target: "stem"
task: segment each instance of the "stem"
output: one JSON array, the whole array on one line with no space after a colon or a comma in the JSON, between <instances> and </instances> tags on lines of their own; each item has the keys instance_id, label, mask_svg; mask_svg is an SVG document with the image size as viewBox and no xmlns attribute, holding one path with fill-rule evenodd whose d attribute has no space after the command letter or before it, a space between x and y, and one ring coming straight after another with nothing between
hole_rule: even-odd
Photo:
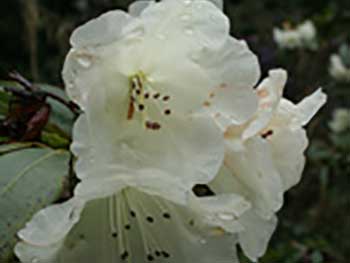
<instances>
[{"instance_id":1,"label":"stem","mask_svg":"<svg viewBox=\"0 0 350 263\"><path fill-rule=\"evenodd\" d=\"M67 101L56 95L52 93L48 92L44 91L46 92L43 92L46 96L51 98L59 102L64 105L69 109L76 115L78 115L80 114L79 107L74 103L70 101Z\"/></svg>"}]
</instances>

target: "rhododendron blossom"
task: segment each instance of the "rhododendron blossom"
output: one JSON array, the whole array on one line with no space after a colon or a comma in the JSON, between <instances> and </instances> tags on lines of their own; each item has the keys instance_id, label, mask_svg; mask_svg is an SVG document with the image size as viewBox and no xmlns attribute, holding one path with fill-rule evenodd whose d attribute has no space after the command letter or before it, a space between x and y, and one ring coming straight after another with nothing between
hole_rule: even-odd
<instances>
[{"instance_id":1,"label":"rhododendron blossom","mask_svg":"<svg viewBox=\"0 0 350 263\"><path fill-rule=\"evenodd\" d=\"M325 101L325 96L320 90L296 105L281 97L287 76L283 70L275 70L254 89L260 78L260 68L256 57L249 49L246 43L229 36L230 27L228 19L222 12L222 1L192 0L164 0L160 2L138 1L131 5L128 13L119 10L108 12L76 29L71 38L71 48L62 71L68 95L84 111L75 123L71 150L77 158L75 172L80 181L76 187L72 198L64 203L54 205L39 211L18 235L21 240L14 250L22 262L100 262L104 263L127 262L194 262L209 263L218 262L237 263L236 245L240 244L247 256L254 260L262 256L276 224L275 212L283 205L283 192L298 182L304 165L303 153L308 142L303 128Z\"/></svg>"},{"instance_id":2,"label":"rhododendron blossom","mask_svg":"<svg viewBox=\"0 0 350 263\"><path fill-rule=\"evenodd\" d=\"M308 20L295 27L297 28L293 28L288 24L284 24L286 25L284 29L274 28L273 32L273 36L275 41L281 49L287 49L308 48L314 50L318 48L317 37L317 33L316 28L312 21Z\"/></svg>"}]
</instances>

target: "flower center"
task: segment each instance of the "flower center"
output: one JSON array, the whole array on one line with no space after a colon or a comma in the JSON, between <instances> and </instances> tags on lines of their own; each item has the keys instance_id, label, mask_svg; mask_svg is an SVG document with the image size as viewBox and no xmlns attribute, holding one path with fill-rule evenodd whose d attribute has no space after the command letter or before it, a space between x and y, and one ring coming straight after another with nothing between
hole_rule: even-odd
<instances>
[{"instance_id":1,"label":"flower center","mask_svg":"<svg viewBox=\"0 0 350 263\"><path fill-rule=\"evenodd\" d=\"M129 103L127 115L127 119L130 120L134 119L138 115L145 128L149 130L160 130L162 127L162 116L169 116L172 114L172 110L168 107L168 103L172 98L166 94L162 94L153 88L152 83L141 70L137 73L129 77Z\"/></svg>"}]
</instances>

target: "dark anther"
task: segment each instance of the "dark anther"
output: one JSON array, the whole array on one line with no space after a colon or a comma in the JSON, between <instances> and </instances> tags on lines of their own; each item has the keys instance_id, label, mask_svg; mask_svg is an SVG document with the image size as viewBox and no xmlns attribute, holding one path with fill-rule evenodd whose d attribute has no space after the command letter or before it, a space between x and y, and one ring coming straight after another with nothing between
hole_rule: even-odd
<instances>
[{"instance_id":1,"label":"dark anther","mask_svg":"<svg viewBox=\"0 0 350 263\"><path fill-rule=\"evenodd\" d=\"M147 99L151 96L150 95L149 93L145 93L144 96L145 99Z\"/></svg>"},{"instance_id":2,"label":"dark anther","mask_svg":"<svg viewBox=\"0 0 350 263\"><path fill-rule=\"evenodd\" d=\"M192 190L197 197L204 197L209 196L213 196L216 194L208 187L210 186L202 184L198 184L194 186Z\"/></svg>"},{"instance_id":3,"label":"dark anther","mask_svg":"<svg viewBox=\"0 0 350 263\"><path fill-rule=\"evenodd\" d=\"M126 250L121 256L122 261L123 260L126 260L128 258L129 254Z\"/></svg>"},{"instance_id":4,"label":"dark anther","mask_svg":"<svg viewBox=\"0 0 350 263\"><path fill-rule=\"evenodd\" d=\"M160 252L162 253L163 257L168 258L170 257L170 254L165 251Z\"/></svg>"},{"instance_id":5,"label":"dark anther","mask_svg":"<svg viewBox=\"0 0 350 263\"><path fill-rule=\"evenodd\" d=\"M136 217L136 213L132 210L131 209L130 214L132 217Z\"/></svg>"},{"instance_id":6,"label":"dark anther","mask_svg":"<svg viewBox=\"0 0 350 263\"><path fill-rule=\"evenodd\" d=\"M190 226L194 226L195 223L193 219L192 218L189 222L189 224Z\"/></svg>"},{"instance_id":7,"label":"dark anther","mask_svg":"<svg viewBox=\"0 0 350 263\"><path fill-rule=\"evenodd\" d=\"M153 223L154 222L154 218L150 216L149 215L146 219L149 223Z\"/></svg>"},{"instance_id":8,"label":"dark anther","mask_svg":"<svg viewBox=\"0 0 350 263\"><path fill-rule=\"evenodd\" d=\"M163 101L168 101L170 98L170 96L164 96L163 99Z\"/></svg>"},{"instance_id":9,"label":"dark anther","mask_svg":"<svg viewBox=\"0 0 350 263\"><path fill-rule=\"evenodd\" d=\"M163 216L164 218L169 219L171 218L171 215L168 213L164 213Z\"/></svg>"},{"instance_id":10,"label":"dark anther","mask_svg":"<svg viewBox=\"0 0 350 263\"><path fill-rule=\"evenodd\" d=\"M117 232L113 232L112 235L113 238L116 238L118 236Z\"/></svg>"},{"instance_id":11,"label":"dark anther","mask_svg":"<svg viewBox=\"0 0 350 263\"><path fill-rule=\"evenodd\" d=\"M153 130L158 130L162 127L161 126L160 124L156 122L146 121L146 128Z\"/></svg>"},{"instance_id":12,"label":"dark anther","mask_svg":"<svg viewBox=\"0 0 350 263\"><path fill-rule=\"evenodd\" d=\"M155 255L158 257L161 256L161 252L157 251L155 251Z\"/></svg>"},{"instance_id":13,"label":"dark anther","mask_svg":"<svg viewBox=\"0 0 350 263\"><path fill-rule=\"evenodd\" d=\"M260 136L265 139L266 139L271 136L272 136L274 132L272 131L274 130L270 130Z\"/></svg>"},{"instance_id":14,"label":"dark anther","mask_svg":"<svg viewBox=\"0 0 350 263\"><path fill-rule=\"evenodd\" d=\"M139 110L142 111L146 108L145 107L143 104L139 104L141 105L138 105Z\"/></svg>"},{"instance_id":15,"label":"dark anther","mask_svg":"<svg viewBox=\"0 0 350 263\"><path fill-rule=\"evenodd\" d=\"M158 93L154 94L153 97L154 99L158 99L160 96L160 94Z\"/></svg>"},{"instance_id":16,"label":"dark anther","mask_svg":"<svg viewBox=\"0 0 350 263\"><path fill-rule=\"evenodd\" d=\"M153 261L154 259L154 257L152 255L148 255L147 257L148 261Z\"/></svg>"},{"instance_id":17,"label":"dark anther","mask_svg":"<svg viewBox=\"0 0 350 263\"><path fill-rule=\"evenodd\" d=\"M141 90L139 89L137 89L136 92L137 95L140 95L141 94Z\"/></svg>"},{"instance_id":18,"label":"dark anther","mask_svg":"<svg viewBox=\"0 0 350 263\"><path fill-rule=\"evenodd\" d=\"M132 229L131 228L131 227L128 223L126 226L125 224L125 229L128 230Z\"/></svg>"},{"instance_id":19,"label":"dark anther","mask_svg":"<svg viewBox=\"0 0 350 263\"><path fill-rule=\"evenodd\" d=\"M171 114L171 110L169 109L167 109L163 112L167 115L170 115Z\"/></svg>"}]
</instances>

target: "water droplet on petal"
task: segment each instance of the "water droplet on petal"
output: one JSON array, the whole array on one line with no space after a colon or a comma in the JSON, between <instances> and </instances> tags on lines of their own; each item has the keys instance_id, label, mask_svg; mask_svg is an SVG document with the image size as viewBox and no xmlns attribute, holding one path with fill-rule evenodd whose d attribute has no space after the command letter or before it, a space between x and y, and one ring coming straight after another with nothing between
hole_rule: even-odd
<instances>
[{"instance_id":1,"label":"water droplet on petal","mask_svg":"<svg viewBox=\"0 0 350 263\"><path fill-rule=\"evenodd\" d=\"M84 68L89 68L91 65L92 64L91 57L87 56L78 56L77 58L77 62L80 63L78 64Z\"/></svg>"},{"instance_id":2,"label":"water droplet on petal","mask_svg":"<svg viewBox=\"0 0 350 263\"><path fill-rule=\"evenodd\" d=\"M193 35L193 30L189 28L188 28L186 29L185 30L185 34L189 35Z\"/></svg>"},{"instance_id":3,"label":"water droplet on petal","mask_svg":"<svg viewBox=\"0 0 350 263\"><path fill-rule=\"evenodd\" d=\"M222 213L217 216L222 220L227 221L231 221L235 219L235 217L231 214L226 213Z\"/></svg>"}]
</instances>

